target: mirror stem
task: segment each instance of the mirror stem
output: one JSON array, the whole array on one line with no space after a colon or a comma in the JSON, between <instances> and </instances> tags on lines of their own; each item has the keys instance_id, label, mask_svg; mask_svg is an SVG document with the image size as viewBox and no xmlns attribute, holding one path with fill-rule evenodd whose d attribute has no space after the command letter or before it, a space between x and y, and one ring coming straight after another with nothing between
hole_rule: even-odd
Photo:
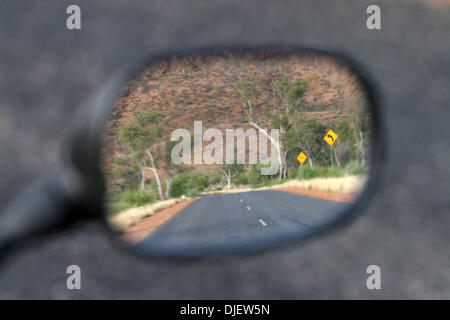
<instances>
[{"instance_id":1,"label":"mirror stem","mask_svg":"<svg viewBox=\"0 0 450 320\"><path fill-rule=\"evenodd\" d=\"M71 177L63 172L37 181L31 185L0 214L0 259L4 257L6 253L20 242L34 236L58 229L76 220L72 213L70 197L67 186L67 177Z\"/></svg>"}]
</instances>

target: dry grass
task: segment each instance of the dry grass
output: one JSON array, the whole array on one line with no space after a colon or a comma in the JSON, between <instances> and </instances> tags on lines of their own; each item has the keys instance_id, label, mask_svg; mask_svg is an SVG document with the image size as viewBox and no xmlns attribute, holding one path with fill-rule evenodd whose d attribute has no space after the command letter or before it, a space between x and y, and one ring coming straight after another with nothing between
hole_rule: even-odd
<instances>
[{"instance_id":1,"label":"dry grass","mask_svg":"<svg viewBox=\"0 0 450 320\"><path fill-rule=\"evenodd\" d=\"M302 181L298 180L291 180L278 186L274 186L274 188L289 188L293 187L332 192L347 194L353 194L361 192L365 185L368 177L361 175L357 176L348 176L333 178L316 178Z\"/></svg>"},{"instance_id":2,"label":"dry grass","mask_svg":"<svg viewBox=\"0 0 450 320\"><path fill-rule=\"evenodd\" d=\"M269 190L285 188L303 188L307 189L348 194L349 193L359 193L364 188L367 178L365 175L353 175L352 176L348 176L332 178L315 178L301 181L299 180L290 180L278 185L262 187L257 189L249 187L243 187L216 191L206 192L203 194L224 194L244 192L250 192L256 190Z\"/></svg>"},{"instance_id":3,"label":"dry grass","mask_svg":"<svg viewBox=\"0 0 450 320\"><path fill-rule=\"evenodd\" d=\"M114 230L123 231L134 225L141 220L154 214L162 210L174 205L179 202L184 201L189 199L187 198L175 198L161 201L151 204L125 210L110 217L108 221Z\"/></svg>"},{"instance_id":4,"label":"dry grass","mask_svg":"<svg viewBox=\"0 0 450 320\"><path fill-rule=\"evenodd\" d=\"M264 190L271 189L271 187L262 187L255 189L256 188L246 187L239 187L235 188L227 189L212 191L204 192L201 194L228 194L245 192L249 192L257 190Z\"/></svg>"}]
</instances>

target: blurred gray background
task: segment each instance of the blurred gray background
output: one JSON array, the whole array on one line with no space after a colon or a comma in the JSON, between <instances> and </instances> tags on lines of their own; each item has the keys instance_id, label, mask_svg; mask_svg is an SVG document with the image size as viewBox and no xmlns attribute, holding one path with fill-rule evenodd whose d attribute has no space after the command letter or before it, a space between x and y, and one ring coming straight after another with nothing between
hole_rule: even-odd
<instances>
[{"instance_id":1,"label":"blurred gray background","mask_svg":"<svg viewBox=\"0 0 450 320\"><path fill-rule=\"evenodd\" d=\"M135 257L114 244L101 226L90 222L49 237L17 252L0 265L0 298L81 299L118 298L158 299L218 298L251 299L350 298L450 298L450 107L450 67L449 50L450 28L450 6L412 1L323 1L182 1L4 1L0 2L0 178L0 210L35 179L58 169L62 141L81 102L100 87L116 69L126 62L148 54L168 50L229 44L240 45L280 43L339 51L350 55L368 71L382 93L381 106L386 136L387 150L377 189L358 219L346 227L299 245L248 256L234 256L196 261L151 261ZM67 5L77 3L82 9L82 31L67 31L65 22ZM379 4L382 11L382 30L371 31L366 28L366 9L369 4ZM82 290L66 290L66 266L78 264L82 271ZM382 274L382 290L366 289L366 267L372 264L380 265Z\"/></svg>"}]
</instances>

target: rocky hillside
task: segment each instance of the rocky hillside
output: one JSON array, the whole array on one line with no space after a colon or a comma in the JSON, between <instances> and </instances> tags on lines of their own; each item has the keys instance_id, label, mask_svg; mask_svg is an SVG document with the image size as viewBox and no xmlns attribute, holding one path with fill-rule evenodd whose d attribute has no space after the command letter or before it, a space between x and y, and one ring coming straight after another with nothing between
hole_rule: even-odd
<instances>
[{"instance_id":1,"label":"rocky hillside","mask_svg":"<svg viewBox=\"0 0 450 320\"><path fill-rule=\"evenodd\" d=\"M351 72L348 66L340 61L326 56L277 54L272 53L236 55L226 53L220 56L172 57L145 68L139 76L126 87L117 102L106 127L104 145L107 164L112 163L112 157L129 152L118 142L117 133L122 125L133 119L137 110L164 112L167 125L164 130L164 135L169 136L175 128L185 128L192 131L194 120L203 120L203 131L210 127L221 129L239 127L245 129L249 127L246 122L246 117L239 92L234 88L237 81L246 81L263 86L270 86L271 82L284 76L288 77L289 81L304 80L308 81L308 89L304 96L304 114L309 117L314 117L325 123L347 119L353 107L359 106L364 99L365 95L357 76ZM271 104L270 97L263 94L258 97L260 106L257 112L262 113L265 105Z\"/></svg>"}]
</instances>

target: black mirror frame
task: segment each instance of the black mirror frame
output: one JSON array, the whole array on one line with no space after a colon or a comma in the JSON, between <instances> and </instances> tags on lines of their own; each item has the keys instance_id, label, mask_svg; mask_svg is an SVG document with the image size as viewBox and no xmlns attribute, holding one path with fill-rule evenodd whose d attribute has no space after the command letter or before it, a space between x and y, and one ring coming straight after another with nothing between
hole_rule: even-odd
<instances>
[{"instance_id":1,"label":"black mirror frame","mask_svg":"<svg viewBox=\"0 0 450 320\"><path fill-rule=\"evenodd\" d=\"M333 230L337 230L349 224L356 218L367 203L376 189L380 168L387 151L384 135L384 130L381 110L382 106L380 90L364 68L354 59L345 54L329 51L295 46L275 45L268 46L252 46L246 47L238 46L212 47L164 52L152 54L135 63L128 64L112 75L109 81L92 97L83 104L89 111L89 118L80 118L79 128L73 137L66 158L70 168L75 171L81 182L81 191L75 197L83 206L77 206L84 209L81 217L95 220L101 223L109 236L119 247L130 251L130 247L121 241L117 240L116 233L109 227L105 218L104 201L104 179L100 165L101 134L108 115L122 90L144 68L156 62L175 56L188 56L219 55L229 52L237 54L264 52L288 53L297 55L310 54L330 56L347 63L353 73L358 75L362 84L365 88L370 102L371 111L373 115L372 122L374 130L372 138L371 167L367 183L356 202L343 211L339 218L319 227L313 235L309 235L290 238L277 244L267 244L263 242L258 246L251 249L201 253L195 252L184 252L176 255L160 253L145 254L146 257L160 259L171 259L198 258L212 256L232 254L245 254L275 249L283 246L303 243L307 240L320 237ZM133 254L137 251L132 249Z\"/></svg>"}]
</instances>

